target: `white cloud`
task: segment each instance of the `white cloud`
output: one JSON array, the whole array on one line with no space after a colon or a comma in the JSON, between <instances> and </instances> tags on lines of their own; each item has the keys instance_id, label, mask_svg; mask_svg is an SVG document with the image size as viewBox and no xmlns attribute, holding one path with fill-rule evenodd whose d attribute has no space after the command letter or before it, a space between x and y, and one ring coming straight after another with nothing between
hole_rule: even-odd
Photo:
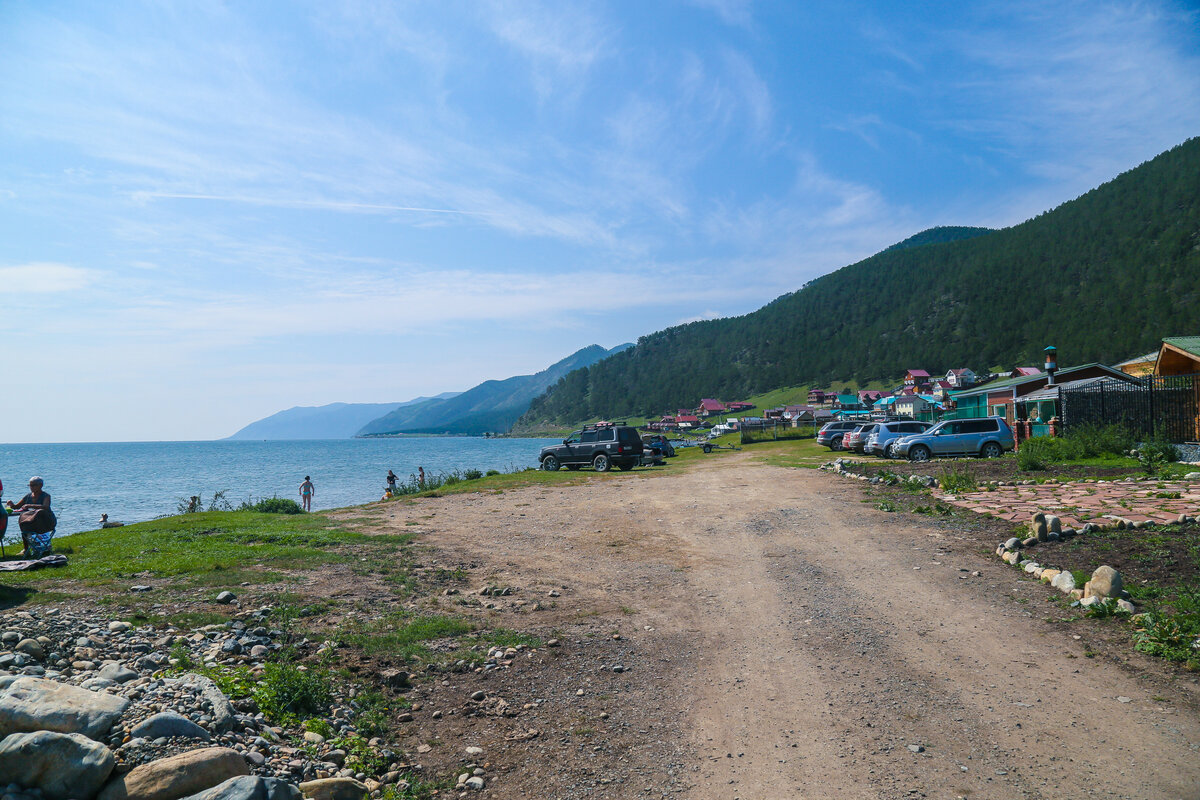
<instances>
[{"instance_id":1,"label":"white cloud","mask_svg":"<svg viewBox=\"0 0 1200 800\"><path fill-rule=\"evenodd\" d=\"M101 274L94 270L49 262L33 262L19 265L0 267L0 289L9 300L15 295L32 293L43 294L53 294L77 291L88 287L98 279Z\"/></svg>"}]
</instances>

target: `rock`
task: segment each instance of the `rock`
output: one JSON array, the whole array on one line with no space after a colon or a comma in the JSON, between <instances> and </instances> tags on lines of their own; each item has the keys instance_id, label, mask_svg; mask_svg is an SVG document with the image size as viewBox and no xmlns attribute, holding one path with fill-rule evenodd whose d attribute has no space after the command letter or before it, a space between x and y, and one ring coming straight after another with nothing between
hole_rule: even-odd
<instances>
[{"instance_id":1,"label":"rock","mask_svg":"<svg viewBox=\"0 0 1200 800\"><path fill-rule=\"evenodd\" d=\"M97 800L177 800L215 787L231 778L250 774L246 762L237 751L226 748L203 748L189 751L138 766L129 772L112 780L98 795Z\"/></svg>"},{"instance_id":2,"label":"rock","mask_svg":"<svg viewBox=\"0 0 1200 800\"><path fill-rule=\"evenodd\" d=\"M1031 526L1039 524L1044 524L1047 518L1045 513L1041 512L1037 512L1032 515L1031 520Z\"/></svg>"},{"instance_id":3,"label":"rock","mask_svg":"<svg viewBox=\"0 0 1200 800\"><path fill-rule=\"evenodd\" d=\"M412 676L407 671L401 670L389 669L387 670L381 670L378 674L380 681L386 685L393 688L411 688L411 682Z\"/></svg>"},{"instance_id":4,"label":"rock","mask_svg":"<svg viewBox=\"0 0 1200 800\"><path fill-rule=\"evenodd\" d=\"M1090 596L1085 596L1080 602L1080 606L1086 608L1090 608L1096 605L1100 605L1104 602L1104 598L1092 595ZM1085 584L1085 592L1086 588L1087 584Z\"/></svg>"},{"instance_id":5,"label":"rock","mask_svg":"<svg viewBox=\"0 0 1200 800\"><path fill-rule=\"evenodd\" d=\"M480 791L485 788L485 783L483 778L479 776L472 776L465 781L465 786L470 789Z\"/></svg>"},{"instance_id":6,"label":"rock","mask_svg":"<svg viewBox=\"0 0 1200 800\"><path fill-rule=\"evenodd\" d=\"M1200 472L1189 472L1184 475L1184 480L1200 480Z\"/></svg>"},{"instance_id":7,"label":"rock","mask_svg":"<svg viewBox=\"0 0 1200 800\"><path fill-rule=\"evenodd\" d=\"M1036 536L1031 536L1022 541L1022 545L1027 548L1033 547L1037 545L1039 541Z\"/></svg>"},{"instance_id":8,"label":"rock","mask_svg":"<svg viewBox=\"0 0 1200 800\"><path fill-rule=\"evenodd\" d=\"M312 800L364 800L368 791L367 787L362 783L352 778L342 777L328 778L301 783L299 788L303 796Z\"/></svg>"},{"instance_id":9,"label":"rock","mask_svg":"<svg viewBox=\"0 0 1200 800\"><path fill-rule=\"evenodd\" d=\"M1078 531L1076 529L1068 527L1063 529L1060 535L1062 539L1068 539L1072 538L1077 535Z\"/></svg>"},{"instance_id":10,"label":"rock","mask_svg":"<svg viewBox=\"0 0 1200 800\"><path fill-rule=\"evenodd\" d=\"M482 748L475 746L470 746L465 748L466 755L471 756L481 756L484 752Z\"/></svg>"},{"instance_id":11,"label":"rock","mask_svg":"<svg viewBox=\"0 0 1200 800\"><path fill-rule=\"evenodd\" d=\"M1045 521L1035 522L1031 528L1034 538L1038 541L1047 541L1049 529Z\"/></svg>"},{"instance_id":12,"label":"rock","mask_svg":"<svg viewBox=\"0 0 1200 800\"><path fill-rule=\"evenodd\" d=\"M39 789L46 800L67 800L81 797L92 798L108 778L115 765L115 758L106 746L80 734L37 731L10 734L0 742L0 776L30 789Z\"/></svg>"},{"instance_id":13,"label":"rock","mask_svg":"<svg viewBox=\"0 0 1200 800\"><path fill-rule=\"evenodd\" d=\"M1003 559L1008 563L1013 565L1017 564L1021 556L1021 552L1018 549L1004 554Z\"/></svg>"},{"instance_id":14,"label":"rock","mask_svg":"<svg viewBox=\"0 0 1200 800\"><path fill-rule=\"evenodd\" d=\"M218 785L183 799L184 800L301 800L301 793L294 787L279 778L264 778L256 776L239 776L227 780Z\"/></svg>"},{"instance_id":15,"label":"rock","mask_svg":"<svg viewBox=\"0 0 1200 800\"><path fill-rule=\"evenodd\" d=\"M108 624L108 629L110 633L123 633L129 631L132 627L129 623L121 621L113 621Z\"/></svg>"},{"instance_id":16,"label":"rock","mask_svg":"<svg viewBox=\"0 0 1200 800\"><path fill-rule=\"evenodd\" d=\"M1025 572L1030 574L1034 573L1042 567L1036 562L1029 561L1031 562L1026 563L1023 568Z\"/></svg>"},{"instance_id":17,"label":"rock","mask_svg":"<svg viewBox=\"0 0 1200 800\"><path fill-rule=\"evenodd\" d=\"M1120 596L1123 586L1121 574L1115 569L1106 565L1097 568L1094 572L1091 579L1085 586L1085 597L1096 596L1103 598Z\"/></svg>"},{"instance_id":18,"label":"rock","mask_svg":"<svg viewBox=\"0 0 1200 800\"><path fill-rule=\"evenodd\" d=\"M91 691L99 691L114 686L119 685L110 679L99 677L95 677L86 680L80 683L80 687Z\"/></svg>"},{"instance_id":19,"label":"rock","mask_svg":"<svg viewBox=\"0 0 1200 800\"><path fill-rule=\"evenodd\" d=\"M112 681L115 683L125 683L135 679L139 676L137 672L117 662L111 661L105 663L98 671L98 676Z\"/></svg>"},{"instance_id":20,"label":"rock","mask_svg":"<svg viewBox=\"0 0 1200 800\"><path fill-rule=\"evenodd\" d=\"M43 647L37 640L28 638L20 641L13 649L17 652L23 653L37 661L42 661L45 657L45 652Z\"/></svg>"},{"instance_id":21,"label":"rock","mask_svg":"<svg viewBox=\"0 0 1200 800\"><path fill-rule=\"evenodd\" d=\"M1073 574L1068 571L1062 571L1050 581L1050 585L1054 588L1059 590L1064 593L1070 593L1075 587L1075 582Z\"/></svg>"},{"instance_id":22,"label":"rock","mask_svg":"<svg viewBox=\"0 0 1200 800\"><path fill-rule=\"evenodd\" d=\"M486 697L486 693L482 691L476 691L471 694L470 699L473 701L483 701Z\"/></svg>"},{"instance_id":23,"label":"rock","mask_svg":"<svg viewBox=\"0 0 1200 800\"><path fill-rule=\"evenodd\" d=\"M1051 569L1048 568L1043 570L1039 577L1043 582L1050 583L1060 574L1061 570Z\"/></svg>"},{"instance_id":24,"label":"rock","mask_svg":"<svg viewBox=\"0 0 1200 800\"><path fill-rule=\"evenodd\" d=\"M206 730L187 718L173 711L169 711L156 714L144 720L131 729L130 734L135 737L140 737L153 740L162 737L176 737L209 741L211 737Z\"/></svg>"},{"instance_id":25,"label":"rock","mask_svg":"<svg viewBox=\"0 0 1200 800\"><path fill-rule=\"evenodd\" d=\"M1021 543L1021 540L1013 536L1004 542L1003 547L1007 550L1015 550L1019 548Z\"/></svg>"},{"instance_id":26,"label":"rock","mask_svg":"<svg viewBox=\"0 0 1200 800\"><path fill-rule=\"evenodd\" d=\"M921 745L917 744L910 744L906 747L910 752L917 753L924 752L925 748Z\"/></svg>"},{"instance_id":27,"label":"rock","mask_svg":"<svg viewBox=\"0 0 1200 800\"><path fill-rule=\"evenodd\" d=\"M1117 607L1119 611L1124 613L1133 614L1136 612L1136 608L1133 603L1125 599L1117 599Z\"/></svg>"},{"instance_id":28,"label":"rock","mask_svg":"<svg viewBox=\"0 0 1200 800\"><path fill-rule=\"evenodd\" d=\"M222 604L232 604L236 599L236 595L229 591L222 591L216 596L215 601Z\"/></svg>"},{"instance_id":29,"label":"rock","mask_svg":"<svg viewBox=\"0 0 1200 800\"><path fill-rule=\"evenodd\" d=\"M33 677L22 677L11 682L0 696L0 736L18 732L45 730L63 733L79 733L91 739L98 739L104 736L129 705L129 699L105 693L99 693L49 680Z\"/></svg>"},{"instance_id":30,"label":"rock","mask_svg":"<svg viewBox=\"0 0 1200 800\"><path fill-rule=\"evenodd\" d=\"M1048 515L1046 518L1046 524L1049 532L1052 533L1061 534L1062 527L1060 518L1054 515Z\"/></svg>"},{"instance_id":31,"label":"rock","mask_svg":"<svg viewBox=\"0 0 1200 800\"><path fill-rule=\"evenodd\" d=\"M201 697L211 705L211 715L213 719L213 728L218 731L223 732L230 730L236 723L236 713L230 701L211 679L194 673L187 673L179 679L179 684L183 686L194 686L199 687Z\"/></svg>"},{"instance_id":32,"label":"rock","mask_svg":"<svg viewBox=\"0 0 1200 800\"><path fill-rule=\"evenodd\" d=\"M304 741L315 745L321 745L325 743L325 737L312 731L305 731L303 735Z\"/></svg>"}]
</instances>

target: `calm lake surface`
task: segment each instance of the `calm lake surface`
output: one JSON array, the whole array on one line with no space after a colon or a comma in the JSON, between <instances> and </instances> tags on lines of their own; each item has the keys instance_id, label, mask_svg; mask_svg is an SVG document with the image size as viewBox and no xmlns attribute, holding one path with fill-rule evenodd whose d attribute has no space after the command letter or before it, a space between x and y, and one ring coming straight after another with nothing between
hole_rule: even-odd
<instances>
[{"instance_id":1,"label":"calm lake surface","mask_svg":"<svg viewBox=\"0 0 1200 800\"><path fill-rule=\"evenodd\" d=\"M201 494L206 505L215 492L223 491L235 507L245 500L276 496L299 500L298 486L308 474L315 484L314 510L360 504L379 499L386 487L386 472L392 468L402 483L421 466L430 474L456 469L505 470L535 466L540 448L557 440L535 439L489 439L470 437L415 437L407 438L300 441L229 441L53 444L0 444L0 479L4 486L3 499L16 501L28 491L28 479L35 474L44 478L58 521L58 536L98 528L101 513L108 513L111 520L131 523L175 513L180 499ZM10 520L10 538L16 530L16 521Z\"/></svg>"}]
</instances>

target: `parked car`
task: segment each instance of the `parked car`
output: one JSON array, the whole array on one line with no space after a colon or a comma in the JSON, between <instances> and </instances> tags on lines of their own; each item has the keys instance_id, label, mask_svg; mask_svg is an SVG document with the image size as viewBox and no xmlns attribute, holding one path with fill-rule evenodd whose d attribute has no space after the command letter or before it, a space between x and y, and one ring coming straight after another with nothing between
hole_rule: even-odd
<instances>
[{"instance_id":1,"label":"parked car","mask_svg":"<svg viewBox=\"0 0 1200 800\"><path fill-rule=\"evenodd\" d=\"M844 435L857 427L860 423L853 420L838 420L824 425L819 431L816 438L817 444L828 447L835 452L842 449Z\"/></svg>"},{"instance_id":2,"label":"parked car","mask_svg":"<svg viewBox=\"0 0 1200 800\"><path fill-rule=\"evenodd\" d=\"M603 426L586 426L581 430L573 432L562 444L544 447L539 454L539 466L546 471L557 471L562 465L573 471L590 464L597 472L607 472L613 465L624 471L629 470L640 463L645 449L636 429L630 426L607 425Z\"/></svg>"},{"instance_id":3,"label":"parked car","mask_svg":"<svg viewBox=\"0 0 1200 800\"><path fill-rule=\"evenodd\" d=\"M854 452L863 453L867 439L878 426L879 423L873 422L862 423L844 437L843 442L843 449Z\"/></svg>"},{"instance_id":4,"label":"parked car","mask_svg":"<svg viewBox=\"0 0 1200 800\"><path fill-rule=\"evenodd\" d=\"M654 434L642 437L644 448L656 450L662 457L667 458L673 457L676 455L674 447L668 439L662 435Z\"/></svg>"},{"instance_id":5,"label":"parked car","mask_svg":"<svg viewBox=\"0 0 1200 800\"><path fill-rule=\"evenodd\" d=\"M869 436L864 447L865 453L888 458L892 458L892 449L896 440L903 436L921 433L929 429L933 423L901 420L892 420L880 423Z\"/></svg>"},{"instance_id":6,"label":"parked car","mask_svg":"<svg viewBox=\"0 0 1200 800\"><path fill-rule=\"evenodd\" d=\"M965 455L970 456L997 457L1014 448L1013 434L1003 417L987 417L986 418L944 421L922 433L900 437L893 443L893 454L898 457L906 457L913 461L925 461L937 456Z\"/></svg>"}]
</instances>

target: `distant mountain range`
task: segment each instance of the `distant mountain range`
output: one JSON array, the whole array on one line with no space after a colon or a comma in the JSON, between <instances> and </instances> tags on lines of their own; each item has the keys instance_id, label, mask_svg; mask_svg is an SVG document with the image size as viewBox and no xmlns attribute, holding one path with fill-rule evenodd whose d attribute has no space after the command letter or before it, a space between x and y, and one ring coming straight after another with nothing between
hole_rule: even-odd
<instances>
[{"instance_id":1,"label":"distant mountain range","mask_svg":"<svg viewBox=\"0 0 1200 800\"><path fill-rule=\"evenodd\" d=\"M1113 363L1156 348L1162 337L1197 333L1196 309L1200 303L1200 138L1192 139L1072 201L1007 229L937 228L925 231L865 260L823 276L745 316L689 323L639 338L636 348L566 376L535 401L514 430L524 432L569 425L597 417L643 416L695 405L704 396L733 400L781 388L844 381L896 380L908 368L944 369L968 365L977 370L1039 362L1043 347L1055 345L1064 365L1100 361Z\"/></svg>"},{"instance_id":2,"label":"distant mountain range","mask_svg":"<svg viewBox=\"0 0 1200 800\"><path fill-rule=\"evenodd\" d=\"M357 436L371 436L406 434L442 434L477 435L489 432L507 432L528 409L530 402L565 375L575 370L587 367L633 346L630 342L608 350L598 345L587 346L537 374L511 377L504 380L488 380L452 398L431 400L394 409L362 426Z\"/></svg>"},{"instance_id":3,"label":"distant mountain range","mask_svg":"<svg viewBox=\"0 0 1200 800\"><path fill-rule=\"evenodd\" d=\"M384 414L396 409L428 402L452 398L459 393L448 392L434 397L421 397L401 403L335 403L314 407L295 407L277 413L248 425L227 438L233 440L269 440L336 439L352 438L362 426Z\"/></svg>"},{"instance_id":4,"label":"distant mountain range","mask_svg":"<svg viewBox=\"0 0 1200 800\"><path fill-rule=\"evenodd\" d=\"M382 436L402 434L440 434L475 435L506 432L528 408L531 401L563 376L575 370L590 366L607 357L632 347L631 342L608 350L598 345L586 347L536 374L486 381L465 392L447 392L431 397L421 397L401 403L335 403L314 407L294 407L249 424L228 438L234 440L343 439L358 436Z\"/></svg>"}]
</instances>

